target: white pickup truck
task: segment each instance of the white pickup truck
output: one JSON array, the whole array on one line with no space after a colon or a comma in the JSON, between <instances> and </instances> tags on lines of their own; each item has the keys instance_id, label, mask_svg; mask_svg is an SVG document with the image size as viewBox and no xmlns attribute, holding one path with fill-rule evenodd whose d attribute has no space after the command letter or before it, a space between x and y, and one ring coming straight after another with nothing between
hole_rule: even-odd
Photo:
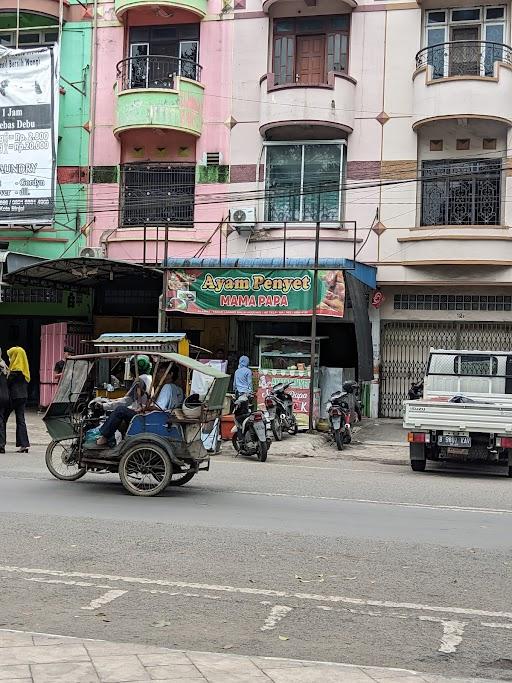
<instances>
[{"instance_id":1,"label":"white pickup truck","mask_svg":"<svg viewBox=\"0 0 512 683\"><path fill-rule=\"evenodd\" d=\"M414 471L424 471L427 460L438 461L443 460L472 463L492 464L507 468L508 476L512 476L512 353L457 350L437 350L431 349L424 381L423 399L405 401L404 428L408 430L411 466Z\"/></svg>"}]
</instances>

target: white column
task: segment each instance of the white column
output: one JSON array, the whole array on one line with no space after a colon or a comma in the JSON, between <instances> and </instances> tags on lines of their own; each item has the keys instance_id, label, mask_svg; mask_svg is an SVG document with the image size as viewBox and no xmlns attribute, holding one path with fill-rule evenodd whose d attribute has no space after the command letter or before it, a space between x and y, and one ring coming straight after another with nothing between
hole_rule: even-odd
<instances>
[{"instance_id":1,"label":"white column","mask_svg":"<svg viewBox=\"0 0 512 683\"><path fill-rule=\"evenodd\" d=\"M378 418L379 397L380 379L380 311L371 305L369 307L369 316L371 327L373 358L373 380L370 387L370 418Z\"/></svg>"}]
</instances>

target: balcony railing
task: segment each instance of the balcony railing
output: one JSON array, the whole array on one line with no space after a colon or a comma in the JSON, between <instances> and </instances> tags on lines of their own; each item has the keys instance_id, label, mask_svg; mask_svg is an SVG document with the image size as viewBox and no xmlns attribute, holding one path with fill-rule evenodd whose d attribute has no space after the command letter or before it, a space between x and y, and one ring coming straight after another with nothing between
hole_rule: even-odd
<instances>
[{"instance_id":1,"label":"balcony railing","mask_svg":"<svg viewBox=\"0 0 512 683\"><path fill-rule=\"evenodd\" d=\"M165 56L156 56L150 55L133 57L121 60L117 65L117 73L120 84L121 90L158 88L159 89L175 89L175 82L176 76L188 78L200 83L202 67L194 61Z\"/></svg>"},{"instance_id":2,"label":"balcony railing","mask_svg":"<svg viewBox=\"0 0 512 683\"><path fill-rule=\"evenodd\" d=\"M430 64L431 70L431 76L432 80L450 77L458 77L471 76L490 77L494 76L496 61L512 65L512 48L506 44L484 41L467 40L469 41L457 41L438 44L427 47L419 51L416 56L416 66L417 70Z\"/></svg>"}]
</instances>

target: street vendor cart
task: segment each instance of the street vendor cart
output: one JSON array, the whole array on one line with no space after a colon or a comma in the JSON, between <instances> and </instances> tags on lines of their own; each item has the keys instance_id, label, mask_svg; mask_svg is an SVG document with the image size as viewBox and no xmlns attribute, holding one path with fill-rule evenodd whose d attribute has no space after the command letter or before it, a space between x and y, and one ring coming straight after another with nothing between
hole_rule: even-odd
<instances>
[{"instance_id":1,"label":"street vendor cart","mask_svg":"<svg viewBox=\"0 0 512 683\"><path fill-rule=\"evenodd\" d=\"M273 386L282 383L291 383L288 389L294 400L293 408L299 427L308 427L308 421L310 402L313 399L313 417L318 419L320 402L320 389L318 389L320 341L327 337L318 337L315 343L315 357L311 359L311 337L287 336L259 336L259 372L258 405L263 406L266 397ZM315 386L313 396L310 395L311 367L313 363L315 371Z\"/></svg>"}]
</instances>

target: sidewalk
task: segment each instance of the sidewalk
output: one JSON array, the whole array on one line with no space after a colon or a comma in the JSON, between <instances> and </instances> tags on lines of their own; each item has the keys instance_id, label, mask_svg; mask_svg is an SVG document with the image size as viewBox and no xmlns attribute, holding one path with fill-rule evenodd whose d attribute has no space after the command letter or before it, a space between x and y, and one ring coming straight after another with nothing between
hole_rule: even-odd
<instances>
[{"instance_id":1,"label":"sidewalk","mask_svg":"<svg viewBox=\"0 0 512 683\"><path fill-rule=\"evenodd\" d=\"M32 446L47 446L50 440L43 422L42 419L43 414L34 409L31 408L26 410L26 420L29 439ZM7 427L7 443L14 448L15 440L15 417L13 412L9 419Z\"/></svg>"},{"instance_id":2,"label":"sidewalk","mask_svg":"<svg viewBox=\"0 0 512 683\"><path fill-rule=\"evenodd\" d=\"M343 452L338 452L333 444L329 443L326 434L320 433L310 434L301 432L295 437L286 437L280 442L272 442L270 455L291 458L305 458L318 457L336 459L370 461L388 464L408 464L408 446L405 433L400 420L364 418L362 423L354 428L353 443L345 448ZM38 448L46 448L50 440L42 420L42 414L31 408L26 414L27 425L31 446ZM15 421L13 415L8 422L7 436L8 452L14 452L15 436ZM233 454L232 448L229 442L224 442L222 454L229 456Z\"/></svg>"},{"instance_id":3,"label":"sidewalk","mask_svg":"<svg viewBox=\"0 0 512 683\"><path fill-rule=\"evenodd\" d=\"M321 683L347 682L362 683L445 683L466 681L476 683L485 683L494 679L453 679L401 669L355 666L340 664L200 652L181 651L130 643L123 644L6 630L0 630L0 682L5 683L113 683L157 681L161 683L189 683L195 681L206 683Z\"/></svg>"}]
</instances>

